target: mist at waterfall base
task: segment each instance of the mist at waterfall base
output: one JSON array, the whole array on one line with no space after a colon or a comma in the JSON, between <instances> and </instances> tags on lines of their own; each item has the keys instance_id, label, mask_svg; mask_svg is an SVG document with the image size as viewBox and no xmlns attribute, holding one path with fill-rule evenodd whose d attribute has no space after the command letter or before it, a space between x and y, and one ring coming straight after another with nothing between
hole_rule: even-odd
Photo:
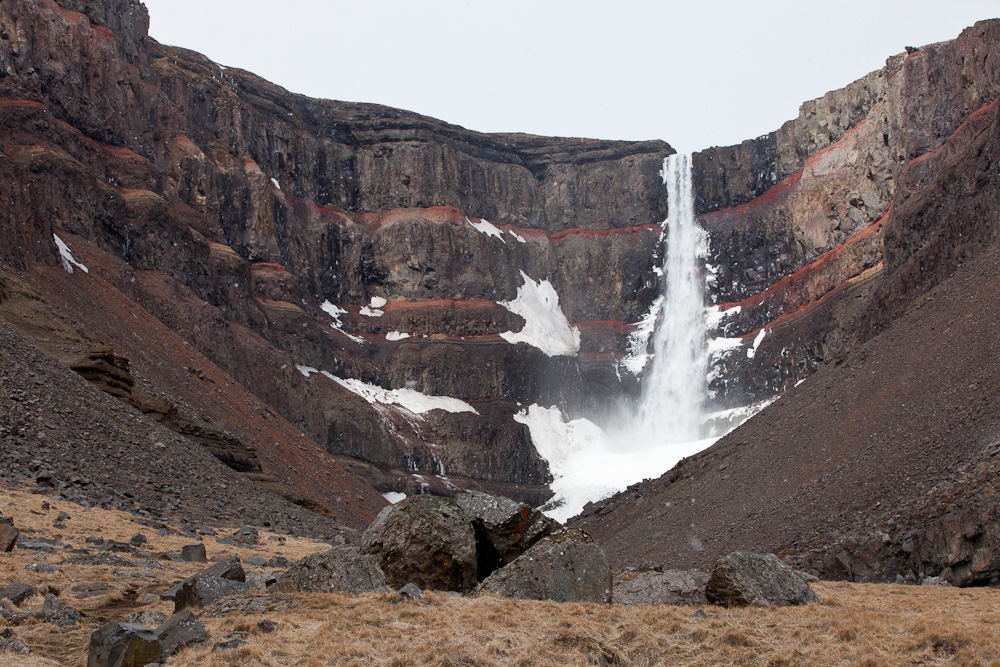
<instances>
[{"instance_id":1,"label":"mist at waterfall base","mask_svg":"<svg viewBox=\"0 0 1000 667\"><path fill-rule=\"evenodd\" d=\"M707 448L748 416L749 410L711 414L709 405L708 376L710 364L704 266L708 238L694 218L690 155L675 155L665 160L663 176L669 199L669 213L658 246L667 245L660 269L667 289L650 313L650 321L655 321L651 355L646 355L647 341L642 341L638 369L648 364L640 398L634 406L622 407L617 417L603 428L585 419L565 421L559 409L534 405L515 418L529 426L533 442L552 472L554 497L543 509L547 515L563 522L580 513L587 502L601 500L637 482L664 474L681 460Z\"/></svg>"}]
</instances>

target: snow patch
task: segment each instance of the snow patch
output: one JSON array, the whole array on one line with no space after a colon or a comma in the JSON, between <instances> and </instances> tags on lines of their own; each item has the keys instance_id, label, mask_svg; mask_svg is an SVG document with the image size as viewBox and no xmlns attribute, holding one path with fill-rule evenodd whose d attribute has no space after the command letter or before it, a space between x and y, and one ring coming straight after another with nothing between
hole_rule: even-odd
<instances>
[{"instance_id":1,"label":"snow patch","mask_svg":"<svg viewBox=\"0 0 1000 667\"><path fill-rule=\"evenodd\" d=\"M426 395L411 389L405 388L389 390L355 379L341 379L326 371L320 371L322 375L336 382L350 391L362 397L370 404L395 405L419 416L432 410L444 410L450 413L458 413L469 412L475 414L479 414L471 405L462 400L450 397Z\"/></svg>"},{"instance_id":2,"label":"snow patch","mask_svg":"<svg viewBox=\"0 0 1000 667\"><path fill-rule=\"evenodd\" d=\"M392 331L386 334L386 341L397 341L405 339L410 337L410 334L397 331Z\"/></svg>"},{"instance_id":3,"label":"snow patch","mask_svg":"<svg viewBox=\"0 0 1000 667\"><path fill-rule=\"evenodd\" d=\"M405 493L398 492L394 492L390 491L382 494L385 499L392 504L396 504L402 501L407 497Z\"/></svg>"},{"instance_id":4,"label":"snow patch","mask_svg":"<svg viewBox=\"0 0 1000 667\"><path fill-rule=\"evenodd\" d=\"M327 299L320 307L323 311L327 313L332 319L331 327L337 330L352 340L359 343L365 342L362 337L351 334L342 330L343 324L340 319L341 316L347 313L347 311L331 303Z\"/></svg>"},{"instance_id":5,"label":"snow patch","mask_svg":"<svg viewBox=\"0 0 1000 667\"><path fill-rule=\"evenodd\" d=\"M586 503L604 499L644 479L657 477L668 471L681 459L704 449L714 443L716 439L641 448L649 442L629 443L625 447L595 424L585 419L565 420L558 408L547 408L534 404L514 415L514 420L528 426L533 444L541 457L545 459L554 478L550 487L556 495L541 509L546 515L563 522L580 513Z\"/></svg>"},{"instance_id":6,"label":"snow patch","mask_svg":"<svg viewBox=\"0 0 1000 667\"><path fill-rule=\"evenodd\" d=\"M72 252L62 239L55 234L52 235L59 251L61 264L68 274L74 273L73 266L77 267L89 274L89 270L85 265L80 262L73 256Z\"/></svg>"},{"instance_id":7,"label":"snow patch","mask_svg":"<svg viewBox=\"0 0 1000 667\"><path fill-rule=\"evenodd\" d=\"M715 356L725 352L740 348L743 344L742 338L733 338L717 337L715 338L710 338L708 342L707 351L710 356Z\"/></svg>"},{"instance_id":8,"label":"snow patch","mask_svg":"<svg viewBox=\"0 0 1000 667\"><path fill-rule=\"evenodd\" d=\"M766 334L766 329L762 328L754 340L751 348L747 350L747 359L753 359L760 344L764 338Z\"/></svg>"},{"instance_id":9,"label":"snow patch","mask_svg":"<svg viewBox=\"0 0 1000 667\"><path fill-rule=\"evenodd\" d=\"M466 221L479 232L496 238L500 240L504 243L507 241L503 238L503 232L487 220L483 219L478 223L474 223L466 217Z\"/></svg>"},{"instance_id":10,"label":"snow patch","mask_svg":"<svg viewBox=\"0 0 1000 667\"><path fill-rule=\"evenodd\" d=\"M516 233L512 230L508 229L508 233L516 240L520 243L526 243L526 239L522 236Z\"/></svg>"},{"instance_id":11,"label":"snow patch","mask_svg":"<svg viewBox=\"0 0 1000 667\"><path fill-rule=\"evenodd\" d=\"M280 191L281 189L280 185L276 178L271 177L273 178L270 179L273 185Z\"/></svg>"},{"instance_id":12,"label":"snow patch","mask_svg":"<svg viewBox=\"0 0 1000 667\"><path fill-rule=\"evenodd\" d=\"M300 365L296 365L296 369L304 376L308 379L312 375L320 372L317 368L309 367Z\"/></svg>"},{"instance_id":13,"label":"snow patch","mask_svg":"<svg viewBox=\"0 0 1000 667\"><path fill-rule=\"evenodd\" d=\"M361 308L359 314L370 317L380 317L385 314L381 308L386 305L387 301L384 297L374 296L371 299L370 304Z\"/></svg>"},{"instance_id":14,"label":"snow patch","mask_svg":"<svg viewBox=\"0 0 1000 667\"><path fill-rule=\"evenodd\" d=\"M622 359L622 364L632 375L637 376L645 367L651 357L648 351L649 340L655 330L656 322L665 298L661 296L654 301L646 315L635 325L635 329L628 335L629 354Z\"/></svg>"},{"instance_id":15,"label":"snow patch","mask_svg":"<svg viewBox=\"0 0 1000 667\"><path fill-rule=\"evenodd\" d=\"M547 356L576 356L580 345L580 331L570 324L560 308L558 295L549 281L543 280L536 282L521 270L521 275L524 283L518 290L516 298L512 301L498 303L502 306L525 319L525 327L519 332L507 331L499 335L512 344L523 342L542 350Z\"/></svg>"},{"instance_id":16,"label":"snow patch","mask_svg":"<svg viewBox=\"0 0 1000 667\"><path fill-rule=\"evenodd\" d=\"M742 310L742 306L735 306L726 310L722 310L720 306L712 306L707 309L706 322L706 326L708 330L713 330L717 328L727 319L739 314Z\"/></svg>"}]
</instances>

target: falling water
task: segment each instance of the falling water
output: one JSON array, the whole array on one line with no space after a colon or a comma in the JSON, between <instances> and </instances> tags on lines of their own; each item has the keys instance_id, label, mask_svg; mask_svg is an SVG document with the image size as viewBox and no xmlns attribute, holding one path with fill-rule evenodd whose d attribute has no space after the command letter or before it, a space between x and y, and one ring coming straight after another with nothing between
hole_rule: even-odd
<instances>
[{"instance_id":1,"label":"falling water","mask_svg":"<svg viewBox=\"0 0 1000 667\"><path fill-rule=\"evenodd\" d=\"M668 191L669 215L665 225L667 248L662 267L667 290L654 336L654 356L644 387L633 428L649 440L644 444L689 442L700 439L701 422L707 395L707 359L704 285L699 266L705 247L705 233L695 221L690 154L668 156L664 168L664 181Z\"/></svg>"}]
</instances>

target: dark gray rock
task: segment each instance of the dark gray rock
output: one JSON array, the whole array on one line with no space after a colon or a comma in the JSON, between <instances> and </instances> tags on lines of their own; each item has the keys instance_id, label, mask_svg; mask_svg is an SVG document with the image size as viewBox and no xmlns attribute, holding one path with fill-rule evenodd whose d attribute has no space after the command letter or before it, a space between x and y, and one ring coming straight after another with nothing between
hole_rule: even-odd
<instances>
[{"instance_id":1,"label":"dark gray rock","mask_svg":"<svg viewBox=\"0 0 1000 667\"><path fill-rule=\"evenodd\" d=\"M224 598L236 595L243 595L249 592L250 586L244 581L235 581L215 576L199 576L183 582L173 599L175 606L175 613L188 608L199 608L204 607Z\"/></svg>"},{"instance_id":2,"label":"dark gray rock","mask_svg":"<svg viewBox=\"0 0 1000 667\"><path fill-rule=\"evenodd\" d=\"M30 653L30 649L16 637L16 635L12 629L6 627L0 634L0 655L7 653L17 655L25 655Z\"/></svg>"},{"instance_id":3,"label":"dark gray rock","mask_svg":"<svg viewBox=\"0 0 1000 667\"><path fill-rule=\"evenodd\" d=\"M132 568L136 567L136 562L130 559L120 555L111 553L99 553L95 554L76 554L61 561L60 564L87 565L102 565L116 567L128 567Z\"/></svg>"},{"instance_id":4,"label":"dark gray rock","mask_svg":"<svg viewBox=\"0 0 1000 667\"><path fill-rule=\"evenodd\" d=\"M60 511L55 519L54 523L62 523L66 520L70 519L72 517L68 513L64 511Z\"/></svg>"},{"instance_id":5,"label":"dark gray rock","mask_svg":"<svg viewBox=\"0 0 1000 667\"><path fill-rule=\"evenodd\" d=\"M127 570L116 570L112 572L112 576L125 578L142 579L155 579L156 577L155 573L150 570L138 569L129 569Z\"/></svg>"},{"instance_id":6,"label":"dark gray rock","mask_svg":"<svg viewBox=\"0 0 1000 667\"><path fill-rule=\"evenodd\" d=\"M361 552L375 555L389 585L395 588L412 582L425 589L468 591L475 586L477 569L475 536L471 525L459 506L447 498L425 495L414 495L383 509L362 536Z\"/></svg>"},{"instance_id":7,"label":"dark gray rock","mask_svg":"<svg viewBox=\"0 0 1000 667\"><path fill-rule=\"evenodd\" d=\"M736 551L718 560L714 566L705 590L706 597L713 604L730 607L737 606L787 606L814 603L819 601L812 588L792 570L773 554L762 554L740 551Z\"/></svg>"},{"instance_id":8,"label":"dark gray rock","mask_svg":"<svg viewBox=\"0 0 1000 667\"><path fill-rule=\"evenodd\" d=\"M9 552L13 550L17 542L19 535L19 530L14 526L12 517L0 517L0 553Z\"/></svg>"},{"instance_id":9,"label":"dark gray rock","mask_svg":"<svg viewBox=\"0 0 1000 667\"><path fill-rule=\"evenodd\" d=\"M42 610L37 615L38 617L59 627L66 627L75 625L80 621L81 613L51 593L45 595Z\"/></svg>"},{"instance_id":10,"label":"dark gray rock","mask_svg":"<svg viewBox=\"0 0 1000 667\"><path fill-rule=\"evenodd\" d=\"M199 543L197 544L188 544L181 547L181 560L187 563L208 563L208 554L206 553L204 544Z\"/></svg>"},{"instance_id":11,"label":"dark gray rock","mask_svg":"<svg viewBox=\"0 0 1000 667\"><path fill-rule=\"evenodd\" d=\"M34 616L32 612L23 611L9 604L6 599L0 598L0 615L8 624L16 626Z\"/></svg>"},{"instance_id":12,"label":"dark gray rock","mask_svg":"<svg viewBox=\"0 0 1000 667\"><path fill-rule=\"evenodd\" d=\"M207 636L205 626L193 616L190 611L185 610L178 613L157 627L155 633L161 643L162 651L162 657L167 657L174 654L178 650L186 646L204 641Z\"/></svg>"},{"instance_id":13,"label":"dark gray rock","mask_svg":"<svg viewBox=\"0 0 1000 667\"><path fill-rule=\"evenodd\" d=\"M310 555L294 563L276 585L277 590L283 592L342 592L354 593L386 591L386 580L378 564L378 559L375 555L362 554L356 546L346 545L331 548L327 551Z\"/></svg>"},{"instance_id":14,"label":"dark gray rock","mask_svg":"<svg viewBox=\"0 0 1000 667\"><path fill-rule=\"evenodd\" d=\"M243 568L238 554L230 554L204 570L169 588L161 594L161 598L175 602L176 611L180 611L184 607L176 605L176 598L181 589L200 578L219 578L234 582L246 582L246 574Z\"/></svg>"},{"instance_id":15,"label":"dark gray rock","mask_svg":"<svg viewBox=\"0 0 1000 667\"><path fill-rule=\"evenodd\" d=\"M78 594L74 596L78 599L83 599L97 596L105 593L113 589L112 585L106 582L100 581L84 582L73 585L70 589L71 592Z\"/></svg>"},{"instance_id":16,"label":"dark gray rock","mask_svg":"<svg viewBox=\"0 0 1000 667\"><path fill-rule=\"evenodd\" d=\"M105 539L100 536L89 536L85 538L85 543L97 546L105 544Z\"/></svg>"},{"instance_id":17,"label":"dark gray rock","mask_svg":"<svg viewBox=\"0 0 1000 667\"><path fill-rule=\"evenodd\" d=\"M495 570L512 561L542 538L558 529L559 524L524 503L520 503L505 497L492 495L477 491L465 491L456 496L455 501L472 524L476 539L478 580L483 580Z\"/></svg>"},{"instance_id":18,"label":"dark gray rock","mask_svg":"<svg viewBox=\"0 0 1000 667\"><path fill-rule=\"evenodd\" d=\"M147 543L147 539L145 535L141 533L136 533L130 538L128 542L131 546L135 547L139 547Z\"/></svg>"},{"instance_id":19,"label":"dark gray rock","mask_svg":"<svg viewBox=\"0 0 1000 667\"><path fill-rule=\"evenodd\" d=\"M544 538L511 563L491 575L478 586L477 593L487 592L509 597L536 600L552 600L560 602L584 602L607 603L611 601L612 580L609 566L601 548L589 535L578 529L563 529Z\"/></svg>"},{"instance_id":20,"label":"dark gray rock","mask_svg":"<svg viewBox=\"0 0 1000 667\"><path fill-rule=\"evenodd\" d=\"M418 600L424 597L423 592L419 587L414 584L410 583L397 590L397 595L399 600L413 599Z\"/></svg>"},{"instance_id":21,"label":"dark gray rock","mask_svg":"<svg viewBox=\"0 0 1000 667\"><path fill-rule=\"evenodd\" d=\"M213 645L212 650L213 653L218 652L236 649L247 644L248 643L239 638L235 638L224 642L218 642Z\"/></svg>"},{"instance_id":22,"label":"dark gray rock","mask_svg":"<svg viewBox=\"0 0 1000 667\"><path fill-rule=\"evenodd\" d=\"M24 583L15 581L4 587L0 592L0 599L9 599L15 604L19 606L26 600L36 595L37 591L32 587Z\"/></svg>"},{"instance_id":23,"label":"dark gray rock","mask_svg":"<svg viewBox=\"0 0 1000 667\"><path fill-rule=\"evenodd\" d=\"M269 619L262 619L257 622L257 627L260 632L265 634L273 632L277 627L277 623Z\"/></svg>"},{"instance_id":24,"label":"dark gray rock","mask_svg":"<svg viewBox=\"0 0 1000 667\"><path fill-rule=\"evenodd\" d=\"M42 561L37 561L29 564L22 569L24 571L42 574L54 574L62 572L61 569L49 563Z\"/></svg>"},{"instance_id":25,"label":"dark gray rock","mask_svg":"<svg viewBox=\"0 0 1000 667\"><path fill-rule=\"evenodd\" d=\"M128 615L123 618L121 622L141 625L149 627L156 627L167 621L168 617L165 613L154 610L142 610Z\"/></svg>"},{"instance_id":26,"label":"dark gray rock","mask_svg":"<svg viewBox=\"0 0 1000 667\"><path fill-rule=\"evenodd\" d=\"M145 626L118 622L110 622L92 633L89 646L87 667L139 667L159 662L163 656L160 642L153 630Z\"/></svg>"},{"instance_id":27,"label":"dark gray rock","mask_svg":"<svg viewBox=\"0 0 1000 667\"><path fill-rule=\"evenodd\" d=\"M237 544L250 545L257 545L260 541L259 534L256 528L249 526L243 526L231 535L233 542Z\"/></svg>"},{"instance_id":28,"label":"dark gray rock","mask_svg":"<svg viewBox=\"0 0 1000 667\"><path fill-rule=\"evenodd\" d=\"M247 572L246 577L246 583L251 590L265 591L273 584L277 583L278 579L272 573L260 572Z\"/></svg>"},{"instance_id":29,"label":"dark gray rock","mask_svg":"<svg viewBox=\"0 0 1000 667\"><path fill-rule=\"evenodd\" d=\"M697 570L666 570L662 571L628 572L614 579L612 603L626 606L658 604L671 605L688 605L697 606L709 604L703 592L710 575Z\"/></svg>"},{"instance_id":30,"label":"dark gray rock","mask_svg":"<svg viewBox=\"0 0 1000 667\"><path fill-rule=\"evenodd\" d=\"M271 568L288 568L290 565L288 559L282 556L275 556L268 560L264 563L264 567Z\"/></svg>"},{"instance_id":31,"label":"dark gray rock","mask_svg":"<svg viewBox=\"0 0 1000 667\"><path fill-rule=\"evenodd\" d=\"M267 560L259 556L254 555L247 557L244 561L245 564L254 567L261 567L266 564Z\"/></svg>"}]
</instances>

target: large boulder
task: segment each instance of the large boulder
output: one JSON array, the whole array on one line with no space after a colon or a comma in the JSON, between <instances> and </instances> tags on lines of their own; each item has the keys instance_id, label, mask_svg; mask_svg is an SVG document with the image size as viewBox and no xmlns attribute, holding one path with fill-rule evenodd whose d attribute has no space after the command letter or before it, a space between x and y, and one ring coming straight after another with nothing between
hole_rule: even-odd
<instances>
[{"instance_id":1,"label":"large boulder","mask_svg":"<svg viewBox=\"0 0 1000 667\"><path fill-rule=\"evenodd\" d=\"M288 571L283 574L277 585L277 590L283 592L345 592L349 593L380 592L387 590L385 576L379 567L377 557L370 554L362 554L356 545L341 545L320 553L312 554L294 563Z\"/></svg>"},{"instance_id":2,"label":"large boulder","mask_svg":"<svg viewBox=\"0 0 1000 667\"><path fill-rule=\"evenodd\" d=\"M612 580L609 566L601 548L587 533L578 529L564 529L543 538L527 551L509 564L493 573L478 586L477 591L530 600L551 600L561 602L584 602L607 603L611 601Z\"/></svg>"},{"instance_id":3,"label":"large boulder","mask_svg":"<svg viewBox=\"0 0 1000 667\"><path fill-rule=\"evenodd\" d=\"M473 589L477 580L476 542L472 526L458 505L445 497L418 495L409 497L397 504L384 508L362 536L361 552L375 555L390 587L397 588L413 582L422 588L465 592Z\"/></svg>"},{"instance_id":4,"label":"large boulder","mask_svg":"<svg viewBox=\"0 0 1000 667\"><path fill-rule=\"evenodd\" d=\"M227 596L247 593L249 589L246 583L246 575L238 554L232 554L220 560L208 568L171 587L161 594L162 599L173 601L175 605L175 613L189 607L202 607Z\"/></svg>"},{"instance_id":5,"label":"large boulder","mask_svg":"<svg viewBox=\"0 0 1000 667\"><path fill-rule=\"evenodd\" d=\"M465 491L455 496L455 501L472 524L476 540L478 580L483 580L494 571L515 559L541 539L559 528L557 522L534 510L529 505L500 496L495 496L477 491Z\"/></svg>"},{"instance_id":6,"label":"large boulder","mask_svg":"<svg viewBox=\"0 0 1000 667\"><path fill-rule=\"evenodd\" d=\"M109 622L91 634L88 655L87 667L140 667L152 663L158 663L163 656L160 641L152 629L144 626L126 623Z\"/></svg>"},{"instance_id":7,"label":"large boulder","mask_svg":"<svg viewBox=\"0 0 1000 667\"><path fill-rule=\"evenodd\" d=\"M19 530L14 526L12 517L0 516L0 552L9 552L13 550L19 536Z\"/></svg>"},{"instance_id":8,"label":"large boulder","mask_svg":"<svg viewBox=\"0 0 1000 667\"><path fill-rule=\"evenodd\" d=\"M730 607L737 606L787 606L814 603L819 601L811 587L797 574L773 554L761 554L742 551L736 551L718 560L714 565L705 590L706 597L713 604Z\"/></svg>"},{"instance_id":9,"label":"large boulder","mask_svg":"<svg viewBox=\"0 0 1000 667\"><path fill-rule=\"evenodd\" d=\"M629 572L615 578L612 597L612 603L626 606L659 604L664 605L704 605L708 603L704 590L709 578L709 574L696 570L672 570Z\"/></svg>"},{"instance_id":10,"label":"large boulder","mask_svg":"<svg viewBox=\"0 0 1000 667\"><path fill-rule=\"evenodd\" d=\"M178 613L158 626L155 630L155 634L160 642L163 658L174 654L179 649L205 640L207 635L205 626L193 616L190 611L185 610Z\"/></svg>"}]
</instances>

